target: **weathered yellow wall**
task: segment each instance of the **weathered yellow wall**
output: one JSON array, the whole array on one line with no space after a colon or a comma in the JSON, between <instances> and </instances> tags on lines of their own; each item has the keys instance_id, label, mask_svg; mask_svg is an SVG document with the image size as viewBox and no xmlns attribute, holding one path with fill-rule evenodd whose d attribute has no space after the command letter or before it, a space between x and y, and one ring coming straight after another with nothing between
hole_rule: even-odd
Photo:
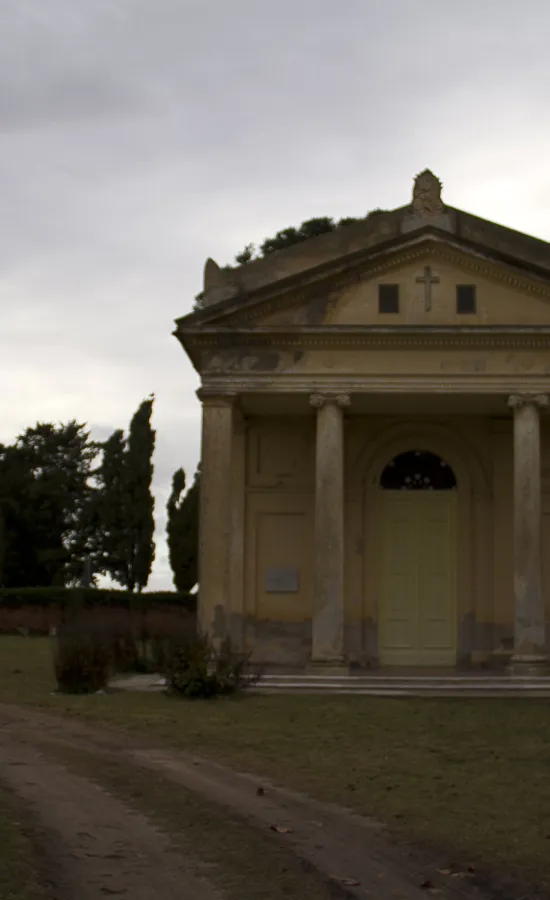
<instances>
[{"instance_id":1,"label":"weathered yellow wall","mask_svg":"<svg viewBox=\"0 0 550 900\"><path fill-rule=\"evenodd\" d=\"M267 418L249 418L247 437L245 563L245 641L249 648L257 647L262 661L300 663L306 659L309 651L313 597L313 555L315 448L315 418ZM275 593L267 591L265 579L267 569L296 568L299 572L298 591L290 593Z\"/></svg>"},{"instance_id":2,"label":"weathered yellow wall","mask_svg":"<svg viewBox=\"0 0 550 900\"><path fill-rule=\"evenodd\" d=\"M525 282L523 287L505 281L505 270L495 270L495 277L480 276L479 272L466 265L452 264L427 255L410 264L396 268L390 265L380 269L358 283L331 293L325 291L317 303L295 304L291 308L272 313L261 321L266 325L303 324L330 325L464 325L536 325L550 324L550 299L538 296L532 290L536 282ZM380 283L399 284L400 312L396 314L380 315L378 311L378 287ZM477 311L475 315L456 314L456 284L475 284L477 292ZM424 286L416 281L427 265L431 266L432 274L441 280L432 289L432 304L429 312L425 311Z\"/></svg>"},{"instance_id":3,"label":"weathered yellow wall","mask_svg":"<svg viewBox=\"0 0 550 900\"><path fill-rule=\"evenodd\" d=\"M550 324L550 301L525 292L524 296L518 295L518 288L498 281L480 277L469 269L426 259L393 273L388 272L344 291L329 318L330 324L366 324L465 325ZM378 313L378 283L397 283L400 287L400 314L382 315ZM476 284L477 310L475 315L456 314L456 284ZM416 282L416 278L422 274L423 265L431 263L432 273L440 278L440 283L432 287L432 302L430 311L426 313L424 301L424 285Z\"/></svg>"},{"instance_id":4,"label":"weathered yellow wall","mask_svg":"<svg viewBox=\"0 0 550 900\"><path fill-rule=\"evenodd\" d=\"M550 348L493 349L455 346L427 348L408 346L394 346L380 338L376 343L345 350L315 346L293 351L277 348L276 343L264 349L250 347L220 350L204 355L204 372L209 375L253 375L273 377L282 375L299 376L323 376L330 375L345 381L346 377L360 376L387 379L401 378L408 376L433 380L434 376L446 377L472 375L481 377L546 376L550 375Z\"/></svg>"},{"instance_id":5,"label":"weathered yellow wall","mask_svg":"<svg viewBox=\"0 0 550 900\"><path fill-rule=\"evenodd\" d=\"M514 351L504 350L449 349L444 351L440 349L429 350L425 349L388 348L381 346L377 348L349 350L344 354L339 349L326 349L312 350L295 361L285 361L282 353L280 371L309 374L333 373L342 376L359 374L392 377L403 375L422 376L465 374L494 376L515 374L550 375L550 349Z\"/></svg>"},{"instance_id":6,"label":"weathered yellow wall","mask_svg":"<svg viewBox=\"0 0 550 900\"><path fill-rule=\"evenodd\" d=\"M403 449L427 449L440 454L452 465L458 482L457 617L459 662L470 657L475 663L486 659L492 649L510 645L513 632L513 555L512 532L513 473L512 420L459 416L402 419L378 416L352 417L345 423L345 578L346 650L351 659L366 663L376 660L379 583L377 574L380 492L375 482L382 465ZM247 423L246 455L245 597L244 602L246 644L263 662L307 663L310 643L313 588L315 420L313 416L251 417ZM543 436L544 462L544 580L550 620L550 427L545 426ZM289 567L299 569L299 587L296 593L266 592L265 575L267 568Z\"/></svg>"}]
</instances>

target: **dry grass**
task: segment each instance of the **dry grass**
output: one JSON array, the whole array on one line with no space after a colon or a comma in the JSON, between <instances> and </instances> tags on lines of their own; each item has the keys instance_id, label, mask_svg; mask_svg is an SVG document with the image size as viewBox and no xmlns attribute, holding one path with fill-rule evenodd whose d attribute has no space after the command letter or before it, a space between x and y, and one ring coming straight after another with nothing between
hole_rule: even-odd
<instances>
[{"instance_id":1,"label":"dry grass","mask_svg":"<svg viewBox=\"0 0 550 900\"><path fill-rule=\"evenodd\" d=\"M550 707L548 700L517 699L387 699L350 696L257 696L208 702L186 702L150 694L118 694L81 698L53 697L47 642L39 639L0 638L0 700L27 703L143 735L164 744L193 750L243 770L256 772L320 798L333 800L383 820L398 831L434 848L443 865L451 861L450 854L494 870L519 872L550 892Z\"/></svg>"}]
</instances>

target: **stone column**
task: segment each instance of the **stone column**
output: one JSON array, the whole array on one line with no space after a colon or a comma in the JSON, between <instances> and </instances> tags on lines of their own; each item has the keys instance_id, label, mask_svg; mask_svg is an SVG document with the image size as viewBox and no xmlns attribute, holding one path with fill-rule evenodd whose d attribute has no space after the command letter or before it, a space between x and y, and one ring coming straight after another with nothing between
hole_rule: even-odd
<instances>
[{"instance_id":1,"label":"stone column","mask_svg":"<svg viewBox=\"0 0 550 900\"><path fill-rule=\"evenodd\" d=\"M246 449L247 427L246 421L241 410L236 408L234 412L232 452L232 477L230 567L231 590L230 597L229 632L234 649L240 651L244 649L245 636L244 632L245 614L244 599L245 595L244 576L245 511L246 489Z\"/></svg>"},{"instance_id":2,"label":"stone column","mask_svg":"<svg viewBox=\"0 0 550 900\"><path fill-rule=\"evenodd\" d=\"M216 643L229 635L231 569L230 565L232 498L232 455L235 396L211 395L201 388L197 393L202 403L202 426L199 529L199 578L198 627L200 633L211 638Z\"/></svg>"},{"instance_id":3,"label":"stone column","mask_svg":"<svg viewBox=\"0 0 550 900\"><path fill-rule=\"evenodd\" d=\"M314 604L312 628L312 664L319 666L344 666L344 466L343 411L351 402L348 395L331 396L315 394L310 397L310 404L317 409L316 462Z\"/></svg>"},{"instance_id":4,"label":"stone column","mask_svg":"<svg viewBox=\"0 0 550 900\"><path fill-rule=\"evenodd\" d=\"M541 485L540 410L548 405L549 399L547 395L512 395L509 399L509 406L514 410L514 590L515 602L514 651L511 661L511 669L514 674L547 674L549 670L546 649L545 608L542 589L541 534Z\"/></svg>"}]
</instances>

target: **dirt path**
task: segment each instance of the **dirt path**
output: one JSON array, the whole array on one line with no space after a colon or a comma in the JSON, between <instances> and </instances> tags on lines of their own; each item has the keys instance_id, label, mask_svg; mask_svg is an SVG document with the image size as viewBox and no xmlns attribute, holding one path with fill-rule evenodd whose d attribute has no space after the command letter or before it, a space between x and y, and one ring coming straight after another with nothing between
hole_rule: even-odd
<instances>
[{"instance_id":1,"label":"dirt path","mask_svg":"<svg viewBox=\"0 0 550 900\"><path fill-rule=\"evenodd\" d=\"M208 900L220 900L220 896L206 881L189 875L183 859L170 851L168 839L146 819L86 779L70 773L61 765L45 760L40 752L31 745L2 735L0 746L2 777L28 805L41 834L46 858L51 861L47 877L53 897L99 900L109 896L127 896L135 900L150 900L157 897L169 900L193 900L198 897Z\"/></svg>"},{"instance_id":2,"label":"dirt path","mask_svg":"<svg viewBox=\"0 0 550 900\"><path fill-rule=\"evenodd\" d=\"M392 842L381 825L334 805L322 803L249 776L187 754L155 748L113 732L100 732L77 722L10 707L0 707L3 752L15 764L24 752L24 766L3 766L2 771L25 799L34 802L46 826L55 831L62 847L61 866L68 879L78 877L81 898L96 898L135 881L137 889L127 890L131 897L214 897L202 886L198 892L185 880L182 862L169 854L164 837L146 821L96 786L39 757L35 748L50 743L122 762L136 771L147 769L159 774L169 784L178 785L231 812L283 843L301 859L326 877L331 887L330 896L372 898L378 900L423 900L432 894L446 900L461 898L484 900L498 895L482 891L473 872L440 872L406 845ZM155 892L148 886L146 871L155 873ZM92 893L82 893L83 878L90 878ZM156 872L161 871L167 887L159 884ZM176 877L179 893L174 894Z\"/></svg>"}]
</instances>

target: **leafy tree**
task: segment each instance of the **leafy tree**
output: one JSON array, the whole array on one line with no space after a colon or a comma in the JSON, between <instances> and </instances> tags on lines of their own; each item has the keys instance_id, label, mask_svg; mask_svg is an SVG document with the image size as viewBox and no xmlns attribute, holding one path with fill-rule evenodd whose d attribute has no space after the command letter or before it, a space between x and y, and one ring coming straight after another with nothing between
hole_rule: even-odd
<instances>
[{"instance_id":1,"label":"leafy tree","mask_svg":"<svg viewBox=\"0 0 550 900\"><path fill-rule=\"evenodd\" d=\"M167 539L170 563L175 586L178 591L188 592L198 583L198 545L200 469L195 474L193 483L185 495L186 479L184 470L180 468L173 475L171 492L167 505Z\"/></svg>"},{"instance_id":2,"label":"leafy tree","mask_svg":"<svg viewBox=\"0 0 550 900\"><path fill-rule=\"evenodd\" d=\"M34 566L29 565L29 560L31 545L28 529L30 524L28 517L23 515L26 509L26 501L30 496L30 487L31 477L29 469L16 447L0 445L0 586L7 587L34 586Z\"/></svg>"},{"instance_id":3,"label":"leafy tree","mask_svg":"<svg viewBox=\"0 0 550 900\"><path fill-rule=\"evenodd\" d=\"M303 236L304 240L322 235L322 234L334 231L336 227L333 219L329 217L321 217L308 220L302 223L300 227L300 234Z\"/></svg>"},{"instance_id":4,"label":"leafy tree","mask_svg":"<svg viewBox=\"0 0 550 900\"><path fill-rule=\"evenodd\" d=\"M248 243L242 251L235 256L235 262L239 265L243 265L253 260L255 253L256 249L254 243Z\"/></svg>"},{"instance_id":5,"label":"leafy tree","mask_svg":"<svg viewBox=\"0 0 550 900\"><path fill-rule=\"evenodd\" d=\"M122 430L116 430L103 445L103 457L97 473L99 490L94 519L101 525L97 532L96 553L99 570L130 591L141 590L147 585L155 555L154 536L154 500L151 490L153 474L153 455L155 443L155 433L151 425L154 396L142 401L131 421L127 440Z\"/></svg>"},{"instance_id":6,"label":"leafy tree","mask_svg":"<svg viewBox=\"0 0 550 900\"><path fill-rule=\"evenodd\" d=\"M261 256L266 256L271 253L291 246L301 242L305 239L300 230L294 227L288 227L277 232L275 236L264 240L260 247Z\"/></svg>"},{"instance_id":7,"label":"leafy tree","mask_svg":"<svg viewBox=\"0 0 550 900\"><path fill-rule=\"evenodd\" d=\"M92 465L98 449L83 425L73 421L63 425L40 423L24 432L12 446L0 448L0 580L6 586L41 586L70 584L76 577L89 550L90 535L85 526L94 488L91 482Z\"/></svg>"},{"instance_id":8,"label":"leafy tree","mask_svg":"<svg viewBox=\"0 0 550 900\"><path fill-rule=\"evenodd\" d=\"M338 228L344 228L353 225L357 224L364 219L353 217L345 217L340 219L338 223Z\"/></svg>"},{"instance_id":9,"label":"leafy tree","mask_svg":"<svg viewBox=\"0 0 550 900\"><path fill-rule=\"evenodd\" d=\"M341 219L337 222L330 217L324 216L306 220L297 228L292 226L278 231L274 237L266 238L259 248L259 257L266 257L271 253L303 242L311 238L359 223L365 220L361 218L347 217ZM236 263L240 265L245 264L255 257L255 244L248 244L235 258Z\"/></svg>"}]
</instances>

